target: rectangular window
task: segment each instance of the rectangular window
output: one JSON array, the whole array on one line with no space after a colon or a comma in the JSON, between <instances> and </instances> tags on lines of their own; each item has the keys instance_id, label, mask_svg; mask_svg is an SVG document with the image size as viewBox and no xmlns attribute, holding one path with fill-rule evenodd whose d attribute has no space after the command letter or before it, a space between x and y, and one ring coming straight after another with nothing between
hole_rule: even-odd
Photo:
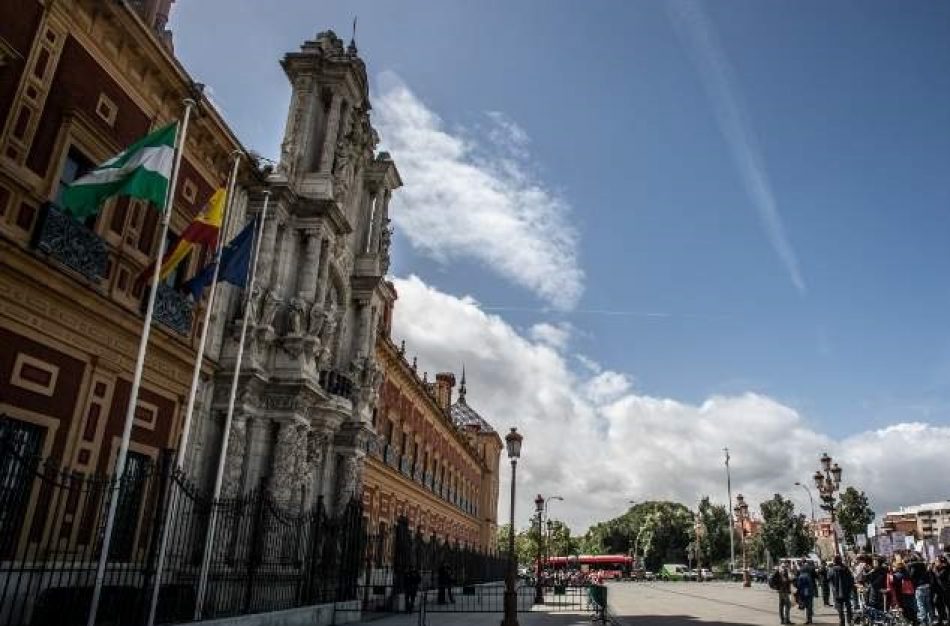
<instances>
[{"instance_id":1,"label":"rectangular window","mask_svg":"<svg viewBox=\"0 0 950 626\"><path fill-rule=\"evenodd\" d=\"M91 171L96 165L75 147L71 146L68 151L60 174L55 198L55 202L58 206L62 206L62 198L64 190L67 186ZM88 217L84 223L89 229L94 229L98 213Z\"/></svg>"},{"instance_id":2,"label":"rectangular window","mask_svg":"<svg viewBox=\"0 0 950 626\"><path fill-rule=\"evenodd\" d=\"M8 557L15 549L24 526L22 522L33 490L35 471L38 464L46 429L33 424L6 417L0 424L0 501L3 505L0 509L0 555Z\"/></svg>"}]
</instances>

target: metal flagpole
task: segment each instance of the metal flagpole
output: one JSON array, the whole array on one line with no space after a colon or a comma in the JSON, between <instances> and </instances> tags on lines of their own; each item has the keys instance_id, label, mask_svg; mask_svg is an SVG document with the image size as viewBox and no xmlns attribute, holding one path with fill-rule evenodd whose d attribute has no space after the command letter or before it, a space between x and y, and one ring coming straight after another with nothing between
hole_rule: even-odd
<instances>
[{"instance_id":1,"label":"metal flagpole","mask_svg":"<svg viewBox=\"0 0 950 626\"><path fill-rule=\"evenodd\" d=\"M212 310L215 302L216 289L224 241L229 232L229 226L232 221L232 212L234 191L242 153L235 150L233 166L228 179L224 218L217 240L214 259L214 267L195 363L192 381L184 417L181 436L176 455L175 467L177 471L183 468L185 455L189 441L194 409ZM162 575L166 556L171 510L170 500L162 513L164 518L153 586L147 626L153 626L156 614Z\"/></svg>"},{"instance_id":2,"label":"metal flagpole","mask_svg":"<svg viewBox=\"0 0 950 626\"><path fill-rule=\"evenodd\" d=\"M161 269L161 260L165 253L167 232L173 207L174 195L192 109L198 105L191 98L184 100L185 110L180 131L177 138L175 158L166 196L157 254L145 316L123 429L114 467L113 484L110 489L109 505L88 618L86 626L94 626L105 576L105 570L108 559L122 478L124 474L137 400L143 374L145 359Z\"/></svg>"},{"instance_id":3,"label":"metal flagpole","mask_svg":"<svg viewBox=\"0 0 950 626\"><path fill-rule=\"evenodd\" d=\"M727 477L727 489L729 502L728 507L730 522L730 578L735 568L735 552L734 539L735 523L731 492L731 479L729 462L730 458L728 448L723 449L725 453L725 462Z\"/></svg>"},{"instance_id":4,"label":"metal flagpole","mask_svg":"<svg viewBox=\"0 0 950 626\"><path fill-rule=\"evenodd\" d=\"M258 259L262 242L262 237L270 196L270 190L264 190L264 202L259 218L249 278L245 293L244 313L233 374L226 417L224 425L212 498L212 508L206 538L198 586L195 611L195 621L199 621L202 613L210 565L211 551L210 543L214 535L217 515L217 504L221 490L231 427L236 399L237 386L244 350L251 307L250 302L255 284Z\"/></svg>"}]
</instances>

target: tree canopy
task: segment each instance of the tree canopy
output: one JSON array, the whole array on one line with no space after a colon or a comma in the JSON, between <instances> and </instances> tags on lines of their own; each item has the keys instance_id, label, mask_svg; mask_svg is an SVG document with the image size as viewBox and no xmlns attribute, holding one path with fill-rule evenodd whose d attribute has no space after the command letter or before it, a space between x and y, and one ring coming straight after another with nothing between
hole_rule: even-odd
<instances>
[{"instance_id":1,"label":"tree canopy","mask_svg":"<svg viewBox=\"0 0 950 626\"><path fill-rule=\"evenodd\" d=\"M837 518L844 534L845 541L850 544L854 544L856 535L865 534L867 526L875 519L875 512L871 509L865 492L859 491L853 487L847 487L840 495L837 511Z\"/></svg>"}]
</instances>

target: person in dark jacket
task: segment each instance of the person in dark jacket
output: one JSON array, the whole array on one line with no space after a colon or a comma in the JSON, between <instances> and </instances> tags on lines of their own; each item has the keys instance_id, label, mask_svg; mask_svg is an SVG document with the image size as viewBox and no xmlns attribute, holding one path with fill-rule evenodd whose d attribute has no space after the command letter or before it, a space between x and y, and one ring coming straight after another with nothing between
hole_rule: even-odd
<instances>
[{"instance_id":1,"label":"person in dark jacket","mask_svg":"<svg viewBox=\"0 0 950 626\"><path fill-rule=\"evenodd\" d=\"M917 625L917 615L913 584L904 561L899 557L895 557L887 585L888 592L891 597L891 605L900 608L905 619L912 624Z\"/></svg>"},{"instance_id":2,"label":"person in dark jacket","mask_svg":"<svg viewBox=\"0 0 950 626\"><path fill-rule=\"evenodd\" d=\"M885 598L888 574L888 570L886 562L883 558L879 558L875 562L874 566L866 576L868 593L867 598L867 605L882 612L885 607Z\"/></svg>"},{"instance_id":3,"label":"person in dark jacket","mask_svg":"<svg viewBox=\"0 0 950 626\"><path fill-rule=\"evenodd\" d=\"M440 566L437 573L438 591L437 603L445 604L447 595L449 603L454 603L454 598L452 590L453 578L451 570L447 563L443 562Z\"/></svg>"},{"instance_id":4,"label":"person in dark jacket","mask_svg":"<svg viewBox=\"0 0 950 626\"><path fill-rule=\"evenodd\" d=\"M854 579L850 571L843 563L841 556L835 556L833 563L827 574L827 578L831 593L834 600L834 605L839 617L839 626L852 625L853 615L851 601L855 585Z\"/></svg>"},{"instance_id":5,"label":"person in dark jacket","mask_svg":"<svg viewBox=\"0 0 950 626\"><path fill-rule=\"evenodd\" d=\"M783 566L775 571L769 579L769 586L778 593L779 601L779 606L780 624L788 625L794 623L790 621L791 599L791 590L792 580L787 568Z\"/></svg>"},{"instance_id":6,"label":"person in dark jacket","mask_svg":"<svg viewBox=\"0 0 950 626\"><path fill-rule=\"evenodd\" d=\"M809 565L805 565L800 571L794 582L799 605L805 612L806 619L805 624L813 624L813 606L816 589L815 581L814 568Z\"/></svg>"},{"instance_id":7,"label":"person in dark jacket","mask_svg":"<svg viewBox=\"0 0 950 626\"><path fill-rule=\"evenodd\" d=\"M421 574L414 568L410 568L406 573L404 578L405 592L406 612L411 614L414 610L414 606L416 598L421 581Z\"/></svg>"},{"instance_id":8,"label":"person in dark jacket","mask_svg":"<svg viewBox=\"0 0 950 626\"><path fill-rule=\"evenodd\" d=\"M946 556L940 555L935 560L931 568L931 586L934 604L941 624L950 623L950 565Z\"/></svg>"},{"instance_id":9,"label":"person in dark jacket","mask_svg":"<svg viewBox=\"0 0 950 626\"><path fill-rule=\"evenodd\" d=\"M908 566L908 570L910 578L914 586L914 593L916 605L917 621L921 626L932 626L934 609L932 599L930 583L931 579L926 562L920 556L915 556L910 562Z\"/></svg>"},{"instance_id":10,"label":"person in dark jacket","mask_svg":"<svg viewBox=\"0 0 950 626\"><path fill-rule=\"evenodd\" d=\"M815 572L818 585L820 589L824 606L831 606L830 601L830 588L828 574L829 576L829 569L823 561Z\"/></svg>"}]
</instances>

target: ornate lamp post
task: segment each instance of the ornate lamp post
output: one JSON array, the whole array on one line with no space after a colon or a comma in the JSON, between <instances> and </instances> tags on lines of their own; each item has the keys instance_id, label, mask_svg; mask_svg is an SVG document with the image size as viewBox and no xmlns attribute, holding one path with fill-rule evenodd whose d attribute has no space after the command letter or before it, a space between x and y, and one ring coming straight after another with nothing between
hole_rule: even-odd
<instances>
[{"instance_id":1,"label":"ornate lamp post","mask_svg":"<svg viewBox=\"0 0 950 626\"><path fill-rule=\"evenodd\" d=\"M517 615L517 594L516 590L517 564L515 553L515 519L516 467L520 454L523 437L518 433L514 427L505 438L507 453L511 463L510 512L509 557L508 571L506 577L506 588L504 596L504 615L501 626L518 626Z\"/></svg>"},{"instance_id":2,"label":"ornate lamp post","mask_svg":"<svg viewBox=\"0 0 950 626\"><path fill-rule=\"evenodd\" d=\"M736 499L736 504L734 508L739 523L741 535L741 547L743 566L743 587L751 587L751 581L747 561L746 538L746 524L749 514L749 506L742 494L737 494Z\"/></svg>"},{"instance_id":3,"label":"ornate lamp post","mask_svg":"<svg viewBox=\"0 0 950 626\"><path fill-rule=\"evenodd\" d=\"M543 604L542 570L543 536L542 519L545 507L545 500L539 493L534 501L536 506L538 538L536 577L535 593L534 604Z\"/></svg>"},{"instance_id":4,"label":"ornate lamp post","mask_svg":"<svg viewBox=\"0 0 950 626\"><path fill-rule=\"evenodd\" d=\"M836 495L840 490L842 468L836 463L832 463L832 459L826 452L820 457L821 469L814 474L813 478L822 503L819 507L830 513L835 556L840 556L840 549L836 525Z\"/></svg>"}]
</instances>

